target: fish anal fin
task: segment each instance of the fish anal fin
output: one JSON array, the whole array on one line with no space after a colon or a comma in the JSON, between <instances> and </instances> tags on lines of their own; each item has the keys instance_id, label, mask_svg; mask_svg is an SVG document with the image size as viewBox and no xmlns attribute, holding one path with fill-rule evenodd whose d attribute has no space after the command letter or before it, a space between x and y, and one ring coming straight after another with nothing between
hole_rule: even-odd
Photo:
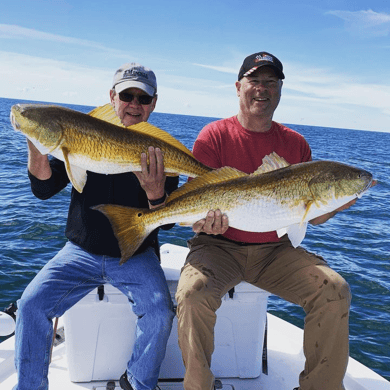
<instances>
[{"instance_id":1,"label":"fish anal fin","mask_svg":"<svg viewBox=\"0 0 390 390\"><path fill-rule=\"evenodd\" d=\"M247 177L247 174L234 168L226 166L222 168L214 170L200 176L198 176L189 181L170 194L166 202L167 204L173 201L173 200L190 192L198 189L204 186L214 184L220 183L234 179L242 177Z\"/></svg>"},{"instance_id":2,"label":"fish anal fin","mask_svg":"<svg viewBox=\"0 0 390 390\"><path fill-rule=\"evenodd\" d=\"M276 152L272 152L272 153L264 157L262 161L262 165L251 175L258 175L276 170L282 168L284 168L290 166L290 165L284 158L279 156Z\"/></svg>"},{"instance_id":3,"label":"fish anal fin","mask_svg":"<svg viewBox=\"0 0 390 390\"><path fill-rule=\"evenodd\" d=\"M281 229L277 231L279 237L287 233L288 236L291 243L295 248L299 246L303 240L306 234L307 228L307 222L303 222L305 223L300 223L291 225L286 228Z\"/></svg>"},{"instance_id":4,"label":"fish anal fin","mask_svg":"<svg viewBox=\"0 0 390 390\"><path fill-rule=\"evenodd\" d=\"M62 146L61 150L63 154L65 165L66 171L70 181L75 189L80 193L82 193L82 192L87 180L87 174L86 170L77 166L73 165L70 164L69 159L69 152L67 148L63 147Z\"/></svg>"}]
</instances>

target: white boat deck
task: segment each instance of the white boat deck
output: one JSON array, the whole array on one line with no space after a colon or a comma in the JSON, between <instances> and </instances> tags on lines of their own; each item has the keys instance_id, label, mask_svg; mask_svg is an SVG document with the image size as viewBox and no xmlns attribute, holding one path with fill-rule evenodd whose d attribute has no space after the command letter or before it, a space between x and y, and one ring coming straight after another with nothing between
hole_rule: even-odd
<instances>
[{"instance_id":1,"label":"white boat deck","mask_svg":"<svg viewBox=\"0 0 390 390\"><path fill-rule=\"evenodd\" d=\"M221 390L292 390L298 386L298 377L304 366L303 341L303 331L295 326L267 312L265 303L263 319L267 316L267 362L268 374L261 374L254 379L232 378L218 378ZM54 347L49 372L49 390L79 390L83 389L98 390L120 390L119 377L112 381L72 382L68 365L67 346L69 351L73 348L80 355L80 343L68 339ZM223 325L218 327L217 320L216 333L223 334L222 353L214 352L213 361L221 372L230 373L236 359L241 365L241 371L256 361L246 350L255 348L255 340L246 338L247 346L232 353L226 347L237 343L235 337L228 339L228 328ZM346 390L390 390L390 382L350 357L344 383ZM0 344L0 390L12 390L18 380L14 365L14 336ZM187 252L186 248L166 244L161 247L162 263L166 277L171 289L175 289L181 267ZM228 299L225 308L229 308L218 318L229 316L233 319L250 309L261 293L251 291L246 288L236 289L236 301ZM172 373L181 372L177 366L182 365L180 351L177 345L177 334L173 329L167 348L167 354L162 366L161 377L169 378L176 377ZM110 296L107 300L110 304L101 303L96 313L106 310L115 310L123 316L124 307L132 313L125 296ZM86 336L90 335L93 328L96 324L96 317L86 316L81 319L78 315L76 330L87 326L89 330ZM179 377L179 381L160 380L159 385L162 390L184 390ZM119 360L118 348L112 351L112 345L121 346L106 339L116 331L111 331L104 336L99 332L99 338L90 340L101 340L107 341L111 354ZM73 355L69 352L73 365L84 375L87 371L82 364L86 359L85 349L79 364L73 359ZM124 322L120 322L120 317L113 317L110 311L109 319L119 327L120 331L125 332L124 326L129 322L127 316ZM77 303L80 314L85 314L91 306L86 296L86 301ZM116 372L124 372L127 358L119 363L110 363L116 368ZM105 364L106 354L96 354ZM59 329L67 322L60 318ZM85 348L92 344L88 338ZM219 323L230 325L228 321L223 321ZM124 303L119 307L121 298ZM240 324L234 325L240 329ZM126 345L122 348L128 351Z\"/></svg>"}]
</instances>

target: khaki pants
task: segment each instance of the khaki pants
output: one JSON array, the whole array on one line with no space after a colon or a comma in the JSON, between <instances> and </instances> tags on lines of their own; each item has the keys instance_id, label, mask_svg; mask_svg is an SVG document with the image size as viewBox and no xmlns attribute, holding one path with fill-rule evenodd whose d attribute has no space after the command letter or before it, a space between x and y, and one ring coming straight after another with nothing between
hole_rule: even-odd
<instances>
[{"instance_id":1,"label":"khaki pants","mask_svg":"<svg viewBox=\"0 0 390 390\"><path fill-rule=\"evenodd\" d=\"M286 237L277 243L243 246L211 236L199 235L189 241L190 252L183 268L176 293L179 343L186 369L184 384L185 390L212 390L214 385L214 377L210 369L212 355L214 348L214 328L216 321L216 310L221 306L221 298L233 287L242 281L246 281L286 300L300 305L306 313L304 331L304 350L306 361L304 369L300 375L300 390L344 390L342 382L347 366L349 351L348 317L351 298L349 284L328 266L324 259L301 248L293 248Z\"/></svg>"}]
</instances>

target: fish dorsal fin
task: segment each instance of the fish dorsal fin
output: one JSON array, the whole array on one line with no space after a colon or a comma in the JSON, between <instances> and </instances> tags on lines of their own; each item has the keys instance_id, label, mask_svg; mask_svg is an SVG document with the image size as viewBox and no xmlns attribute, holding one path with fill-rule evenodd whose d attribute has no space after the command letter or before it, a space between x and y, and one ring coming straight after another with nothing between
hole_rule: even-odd
<instances>
[{"instance_id":1,"label":"fish dorsal fin","mask_svg":"<svg viewBox=\"0 0 390 390\"><path fill-rule=\"evenodd\" d=\"M245 177L250 176L245 173L234 168L226 166L222 168L214 170L202 175L197 177L186 183L176 190L170 194L167 200L167 204L171 202L175 199L190 192L200 188L206 185L215 184L224 182L241 177Z\"/></svg>"},{"instance_id":2,"label":"fish dorsal fin","mask_svg":"<svg viewBox=\"0 0 390 390\"><path fill-rule=\"evenodd\" d=\"M146 122L142 122L131 126L125 127L120 120L111 104L107 104L103 106L98 107L91 111L88 115L93 117L118 126L134 131L145 134L149 136L152 136L172 145L193 158L192 152L179 141L167 132L161 129Z\"/></svg>"},{"instance_id":3,"label":"fish dorsal fin","mask_svg":"<svg viewBox=\"0 0 390 390\"><path fill-rule=\"evenodd\" d=\"M186 147L179 141L169 133L157 127L152 125L147 122L142 122L128 127L128 129L149 135L159 139L174 146L178 149L192 157L194 157L190 150Z\"/></svg>"},{"instance_id":4,"label":"fish dorsal fin","mask_svg":"<svg viewBox=\"0 0 390 390\"><path fill-rule=\"evenodd\" d=\"M107 104L96 108L87 114L95 118L99 119L117 126L124 127L120 119L117 115L113 107L110 103Z\"/></svg>"},{"instance_id":5,"label":"fish dorsal fin","mask_svg":"<svg viewBox=\"0 0 390 390\"><path fill-rule=\"evenodd\" d=\"M272 152L272 153L264 157L262 161L263 162L261 166L252 174L254 175L258 175L276 170L282 168L290 166L290 164L283 158L279 156L276 152Z\"/></svg>"}]
</instances>

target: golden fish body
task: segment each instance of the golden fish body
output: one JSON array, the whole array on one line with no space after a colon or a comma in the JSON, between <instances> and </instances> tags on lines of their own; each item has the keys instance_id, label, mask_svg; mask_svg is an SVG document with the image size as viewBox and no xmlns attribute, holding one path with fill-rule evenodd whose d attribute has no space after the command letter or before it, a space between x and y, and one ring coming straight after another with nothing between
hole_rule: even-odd
<instances>
[{"instance_id":1,"label":"golden fish body","mask_svg":"<svg viewBox=\"0 0 390 390\"><path fill-rule=\"evenodd\" d=\"M110 104L93 110L90 114L86 114L62 107L50 105L32 104L18 104L11 107L11 122L14 128L22 132L38 149L43 154L50 154L59 159L64 161L69 178L73 185L81 193L87 178L87 171L105 174L114 174L141 170L141 153L147 153L149 145L160 148L164 154L164 167L167 174L180 174L194 177L208 172L212 169L207 167L196 160L188 149L176 139L166 132L145 122L124 128Z\"/></svg>"},{"instance_id":2,"label":"golden fish body","mask_svg":"<svg viewBox=\"0 0 390 390\"><path fill-rule=\"evenodd\" d=\"M135 209L111 205L102 205L95 207L108 217L118 240L122 254L122 263L131 256L149 233L159 226L171 223L192 224L205 217L208 211L219 209L229 217L229 226L245 231L254 232L277 231L279 237L287 233L293 245L298 246L304 238L308 221L314 218L333 211L364 193L369 187L372 181L372 175L366 171L336 162L328 161L318 161L289 165L275 153L263 159L263 164L255 174L248 175L235 169L227 167L210 172L187 183L169 196L165 207L152 210L144 209Z\"/></svg>"}]
</instances>

